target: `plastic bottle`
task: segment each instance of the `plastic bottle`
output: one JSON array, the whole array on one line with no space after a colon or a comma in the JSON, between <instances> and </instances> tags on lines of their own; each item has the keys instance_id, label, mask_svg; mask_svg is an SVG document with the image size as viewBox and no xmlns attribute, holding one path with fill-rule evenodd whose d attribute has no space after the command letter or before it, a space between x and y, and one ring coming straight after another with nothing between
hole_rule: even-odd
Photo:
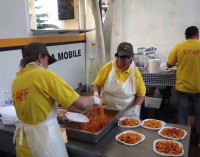
<instances>
[{"instance_id":1,"label":"plastic bottle","mask_svg":"<svg viewBox=\"0 0 200 157\"><path fill-rule=\"evenodd\" d=\"M4 103L5 105L3 106L7 106L12 105L12 99L11 94L7 89L5 92L5 99Z\"/></svg>"}]
</instances>

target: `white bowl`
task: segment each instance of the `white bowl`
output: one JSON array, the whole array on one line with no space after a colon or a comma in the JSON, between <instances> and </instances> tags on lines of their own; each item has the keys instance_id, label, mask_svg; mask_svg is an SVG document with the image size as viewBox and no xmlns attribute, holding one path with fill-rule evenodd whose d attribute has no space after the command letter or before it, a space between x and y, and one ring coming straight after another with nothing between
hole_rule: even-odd
<instances>
[{"instance_id":1,"label":"white bowl","mask_svg":"<svg viewBox=\"0 0 200 157\"><path fill-rule=\"evenodd\" d=\"M125 131L121 133L116 136L116 140L119 142L129 146L133 146L138 144L144 140L145 138L146 137L142 134L131 130L126 130L128 131ZM133 144L129 144L122 141L118 139L119 136L123 134L127 134L125 133L136 133L141 136L141 140Z\"/></svg>"},{"instance_id":2,"label":"white bowl","mask_svg":"<svg viewBox=\"0 0 200 157\"><path fill-rule=\"evenodd\" d=\"M187 134L187 132L183 129L175 127L170 126L166 126L164 127L158 131L158 134L163 137L166 138L174 140L179 140L184 139ZM175 128L183 130L184 133L183 137L179 138L175 138L161 134L162 130L166 128Z\"/></svg>"},{"instance_id":3,"label":"white bowl","mask_svg":"<svg viewBox=\"0 0 200 157\"><path fill-rule=\"evenodd\" d=\"M147 129L154 130L159 130L163 127L164 127L166 123L163 121L155 119L147 119L143 120L140 124L141 126ZM144 126L144 122L149 121L147 120L152 120L159 121L161 123L161 127L157 128L155 128Z\"/></svg>"},{"instance_id":4,"label":"white bowl","mask_svg":"<svg viewBox=\"0 0 200 157\"><path fill-rule=\"evenodd\" d=\"M122 117L118 120L118 124L120 127L127 128L135 128L139 126L141 121L140 120L140 119L132 117ZM125 126L120 124L120 121L125 119L133 119L138 121L139 123L137 125L131 126Z\"/></svg>"},{"instance_id":5,"label":"white bowl","mask_svg":"<svg viewBox=\"0 0 200 157\"><path fill-rule=\"evenodd\" d=\"M182 156L184 153L183 145L179 142L178 141L163 139L158 139L154 141L153 144L153 148L154 152L155 152L160 155L165 156ZM168 154L161 152L157 151L156 148L156 143L159 141L171 141L178 144L180 148L181 146L182 148L182 153L176 155L174 154Z\"/></svg>"}]
</instances>

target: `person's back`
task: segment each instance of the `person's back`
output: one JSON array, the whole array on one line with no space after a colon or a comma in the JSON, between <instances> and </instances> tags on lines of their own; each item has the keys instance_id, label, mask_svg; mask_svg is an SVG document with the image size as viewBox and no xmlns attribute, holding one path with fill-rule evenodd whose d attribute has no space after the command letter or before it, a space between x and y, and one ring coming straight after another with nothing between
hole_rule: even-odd
<instances>
[{"instance_id":1,"label":"person's back","mask_svg":"<svg viewBox=\"0 0 200 157\"><path fill-rule=\"evenodd\" d=\"M177 62L177 65L178 63L176 77L177 75L176 84L176 89L179 91L190 93L199 93L200 91L200 80L199 82L200 76L200 42L198 39L198 33L197 33L194 35L190 36L190 31L187 35L186 33L186 41L177 45L172 51L168 59L168 65L175 65ZM187 29L186 32L187 34Z\"/></svg>"},{"instance_id":2,"label":"person's back","mask_svg":"<svg viewBox=\"0 0 200 157\"><path fill-rule=\"evenodd\" d=\"M86 97L81 96L71 87L59 76L55 73L47 69L48 65L52 64L57 61L55 58L50 55L44 43L34 42L27 45L22 48L22 59L20 62L20 69L17 73L15 78L12 83L12 93L13 103L16 110L17 116L20 121L16 124L16 128L14 136L16 143L16 153L18 157L22 157L26 156L30 157L34 156L41 157L39 156L50 157L68 157L66 147L62 135L60 131L60 127L57 120L57 103L61 104L63 108L67 108L72 105L74 105L79 108L87 108L95 104L101 104L100 98L96 97L84 96Z\"/></svg>"},{"instance_id":3,"label":"person's back","mask_svg":"<svg viewBox=\"0 0 200 157\"><path fill-rule=\"evenodd\" d=\"M17 111L18 116L23 123L30 124L36 124L40 123L46 119L49 115L50 114L53 107L54 103L51 97L57 97L56 94L57 93L63 93L63 96L60 94L59 99L65 107L69 107L66 105L71 103L72 102L67 102L65 96L66 98L66 93L70 93L70 91L67 91L62 88L63 85L67 86L67 84L64 84L62 79L54 73L46 69L37 67L38 66L33 65L29 65L23 69L18 72L16 77L14 81L12 82L17 86L14 86L12 90L15 94L13 95L15 107ZM78 95L74 95L74 97L78 97ZM56 86L58 88L55 88L55 84ZM71 90L71 87L67 87L70 88ZM73 95L73 93L70 94Z\"/></svg>"}]
</instances>

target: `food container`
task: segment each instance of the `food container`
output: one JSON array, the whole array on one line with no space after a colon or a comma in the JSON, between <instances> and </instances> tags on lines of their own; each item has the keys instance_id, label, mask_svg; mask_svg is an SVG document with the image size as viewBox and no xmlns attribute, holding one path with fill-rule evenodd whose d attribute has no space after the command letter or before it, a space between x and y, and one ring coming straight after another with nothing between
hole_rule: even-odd
<instances>
[{"instance_id":1,"label":"food container","mask_svg":"<svg viewBox=\"0 0 200 157\"><path fill-rule=\"evenodd\" d=\"M87 142L94 143L98 143L103 137L104 136L110 131L113 126L117 124L118 119L119 111L107 109L104 109L104 113L107 115L112 116L112 119L100 130L96 132L90 132L77 129L77 125L78 126L82 124L80 123L73 122L66 120L64 126L61 126L66 128L67 136L70 140L70 138ZM89 110L87 112L83 112L83 114L87 116L88 112L92 112Z\"/></svg>"},{"instance_id":2,"label":"food container","mask_svg":"<svg viewBox=\"0 0 200 157\"><path fill-rule=\"evenodd\" d=\"M155 119L147 119L143 120L140 124L142 127L147 129L154 130L159 130L163 127L164 127L166 123L164 121ZM148 123L153 126L149 127L151 126L145 126L145 124L144 126L145 122L150 122ZM159 127L154 127L158 124L160 123L161 126Z\"/></svg>"},{"instance_id":3,"label":"food container","mask_svg":"<svg viewBox=\"0 0 200 157\"><path fill-rule=\"evenodd\" d=\"M118 122L118 124L120 127L127 128L135 128L139 126L141 121L140 120L140 119L133 117L121 117ZM127 124L124 125L122 121L123 121Z\"/></svg>"},{"instance_id":4,"label":"food container","mask_svg":"<svg viewBox=\"0 0 200 157\"><path fill-rule=\"evenodd\" d=\"M138 132L130 130L126 130L128 131L125 131L117 135L115 139L117 140L117 141L129 146L133 146L138 144L144 140L145 140L145 136L142 134ZM136 135L141 137L142 138L134 143L132 141L132 143L128 143L125 141L129 141L130 142L130 139L135 139L137 138L134 138L134 134L137 134ZM124 139L122 142L119 138L121 135L124 136L123 138ZM132 137L133 138L130 138L130 133L131 134L133 134ZM125 135L128 134L129 134L129 135ZM125 139L124 138L125 137Z\"/></svg>"},{"instance_id":5,"label":"food container","mask_svg":"<svg viewBox=\"0 0 200 157\"><path fill-rule=\"evenodd\" d=\"M171 140L162 139L158 139L154 141L153 144L153 148L154 152L162 156L172 156L170 157L177 156L182 156L184 153L184 149L182 143L181 143L177 141ZM162 145L158 146L157 145L158 142L162 142ZM172 153L173 151L173 155Z\"/></svg>"},{"instance_id":6,"label":"food container","mask_svg":"<svg viewBox=\"0 0 200 157\"><path fill-rule=\"evenodd\" d=\"M160 130L158 132L159 135L165 138L167 138L173 140L180 140L184 139L187 134L187 132L183 129L175 127L170 126L166 126L164 127ZM162 131L165 130L164 132Z\"/></svg>"}]
</instances>

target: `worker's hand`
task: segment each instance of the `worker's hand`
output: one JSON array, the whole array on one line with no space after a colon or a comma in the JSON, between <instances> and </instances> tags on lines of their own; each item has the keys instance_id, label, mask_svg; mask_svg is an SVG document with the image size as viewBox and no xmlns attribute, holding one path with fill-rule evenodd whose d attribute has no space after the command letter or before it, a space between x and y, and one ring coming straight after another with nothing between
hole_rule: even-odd
<instances>
[{"instance_id":1,"label":"worker's hand","mask_svg":"<svg viewBox=\"0 0 200 157\"><path fill-rule=\"evenodd\" d=\"M93 96L94 100L94 104L99 105L100 105L101 101L101 99L97 96Z\"/></svg>"},{"instance_id":2,"label":"worker's hand","mask_svg":"<svg viewBox=\"0 0 200 157\"><path fill-rule=\"evenodd\" d=\"M134 105L133 108L132 113L132 117L138 118L139 120L140 116L141 105Z\"/></svg>"},{"instance_id":3,"label":"worker's hand","mask_svg":"<svg viewBox=\"0 0 200 157\"><path fill-rule=\"evenodd\" d=\"M58 109L57 111L57 115L58 119L64 119L65 117L64 113L65 115L65 110L63 109Z\"/></svg>"},{"instance_id":4,"label":"worker's hand","mask_svg":"<svg viewBox=\"0 0 200 157\"><path fill-rule=\"evenodd\" d=\"M95 91L93 94L93 96L97 96L97 97L101 98L99 94L97 94L99 93Z\"/></svg>"},{"instance_id":5,"label":"worker's hand","mask_svg":"<svg viewBox=\"0 0 200 157\"><path fill-rule=\"evenodd\" d=\"M99 96L98 92L96 90L93 94L93 96Z\"/></svg>"}]
</instances>

